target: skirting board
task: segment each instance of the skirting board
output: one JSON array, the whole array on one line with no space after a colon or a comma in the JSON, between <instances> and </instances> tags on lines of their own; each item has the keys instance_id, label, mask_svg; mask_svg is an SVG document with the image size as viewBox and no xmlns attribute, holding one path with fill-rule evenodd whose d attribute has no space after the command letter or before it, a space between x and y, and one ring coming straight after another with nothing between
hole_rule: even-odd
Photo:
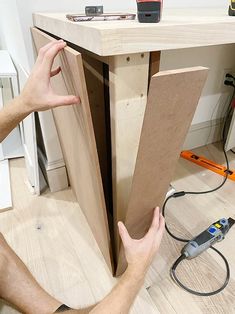
<instances>
[{"instance_id":1,"label":"skirting board","mask_svg":"<svg viewBox=\"0 0 235 314\"><path fill-rule=\"evenodd\" d=\"M45 157L42 152L38 148L38 155L40 167L47 182L51 192L55 192L63 190L67 188L68 188L68 180L66 168L64 164L58 163L61 166L54 168L48 167L46 158Z\"/></svg>"},{"instance_id":2,"label":"skirting board","mask_svg":"<svg viewBox=\"0 0 235 314\"><path fill-rule=\"evenodd\" d=\"M10 183L9 164L8 160L4 160L0 162L0 212L2 212L12 208L11 186Z\"/></svg>"},{"instance_id":3,"label":"skirting board","mask_svg":"<svg viewBox=\"0 0 235 314\"><path fill-rule=\"evenodd\" d=\"M215 119L217 120L213 120L204 122L194 125L192 125L190 129L183 147L184 150L188 150L199 147L216 142L220 141L221 139L222 130L223 124L223 119Z\"/></svg>"}]
</instances>

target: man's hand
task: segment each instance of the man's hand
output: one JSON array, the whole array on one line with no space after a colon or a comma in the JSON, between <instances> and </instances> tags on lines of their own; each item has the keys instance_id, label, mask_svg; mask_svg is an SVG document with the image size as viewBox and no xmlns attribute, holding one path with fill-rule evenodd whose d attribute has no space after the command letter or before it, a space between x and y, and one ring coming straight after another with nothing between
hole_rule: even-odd
<instances>
[{"instance_id":1,"label":"man's hand","mask_svg":"<svg viewBox=\"0 0 235 314\"><path fill-rule=\"evenodd\" d=\"M145 274L152 262L154 257L160 246L160 245L165 227L165 222L163 216L160 214L158 206L154 211L154 214L151 227L147 233L142 239L138 240L132 239L129 234L124 224L121 222L118 223L119 231L120 236L122 240L129 269L133 269L135 271L141 272Z\"/></svg>"},{"instance_id":2,"label":"man's hand","mask_svg":"<svg viewBox=\"0 0 235 314\"><path fill-rule=\"evenodd\" d=\"M19 104L25 108L28 112L41 111L51 109L54 107L75 104L79 103L80 101L79 97L71 95L69 96L60 96L54 93L50 83L50 78L58 74L62 70L59 68L52 70L53 63L55 58L60 51L67 45L62 39L58 41L54 41L41 48L39 52L38 57L32 71L30 76L19 98Z\"/></svg>"}]
</instances>

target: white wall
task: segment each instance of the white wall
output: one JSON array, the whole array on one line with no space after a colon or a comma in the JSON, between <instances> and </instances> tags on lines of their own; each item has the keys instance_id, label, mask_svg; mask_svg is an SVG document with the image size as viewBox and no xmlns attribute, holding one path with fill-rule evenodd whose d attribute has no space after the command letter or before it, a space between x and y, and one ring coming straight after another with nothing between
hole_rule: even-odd
<instances>
[{"instance_id":1,"label":"white wall","mask_svg":"<svg viewBox=\"0 0 235 314\"><path fill-rule=\"evenodd\" d=\"M20 65L28 72L30 69L24 41L23 33L21 27L20 18L17 7L16 0L0 0L0 34L2 47L7 49L10 53L15 62Z\"/></svg>"},{"instance_id":2,"label":"white wall","mask_svg":"<svg viewBox=\"0 0 235 314\"><path fill-rule=\"evenodd\" d=\"M0 27L1 49L7 49L9 52L16 66L19 78L20 88L22 89L28 77L30 70L30 65L29 61L28 54L33 54L31 49L27 54L27 50L28 43L26 46L22 26L21 28L22 22L21 17L19 13L16 0L0 0ZM39 186L39 178L37 162L37 153L35 135L34 120L34 116L30 115L24 120L22 128L24 130L23 135L23 142L25 153L26 159L26 166L28 170L28 175L31 185L35 187L35 190L38 194Z\"/></svg>"},{"instance_id":3,"label":"white wall","mask_svg":"<svg viewBox=\"0 0 235 314\"><path fill-rule=\"evenodd\" d=\"M193 124L197 124L212 120L214 120L224 116L225 109L232 89L223 85L225 72L230 72L235 73L235 45L219 45L221 46L216 46L197 48L167 51L163 52L161 58L161 63L160 70L166 70L196 66L204 66L210 68L208 79L205 86L195 115L193 120Z\"/></svg>"}]
</instances>

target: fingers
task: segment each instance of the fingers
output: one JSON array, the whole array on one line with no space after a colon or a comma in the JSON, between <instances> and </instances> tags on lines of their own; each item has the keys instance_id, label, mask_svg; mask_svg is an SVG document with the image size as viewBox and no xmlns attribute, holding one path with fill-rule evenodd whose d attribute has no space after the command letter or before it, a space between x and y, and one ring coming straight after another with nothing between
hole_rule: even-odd
<instances>
[{"instance_id":1,"label":"fingers","mask_svg":"<svg viewBox=\"0 0 235 314\"><path fill-rule=\"evenodd\" d=\"M57 74L61 72L61 68L59 66L58 68L52 71L51 72L50 77L56 76Z\"/></svg>"},{"instance_id":2,"label":"fingers","mask_svg":"<svg viewBox=\"0 0 235 314\"><path fill-rule=\"evenodd\" d=\"M152 223L145 237L150 237L154 236L159 232L163 234L164 230L164 218L160 212L159 206L158 208L157 206L154 210L153 218Z\"/></svg>"},{"instance_id":3,"label":"fingers","mask_svg":"<svg viewBox=\"0 0 235 314\"><path fill-rule=\"evenodd\" d=\"M58 43L59 41L55 40L51 42L41 48L40 49L38 53L38 57L36 63L41 63L43 60L45 53L53 46ZM63 40L59 40L61 41L60 42L63 42Z\"/></svg>"},{"instance_id":4,"label":"fingers","mask_svg":"<svg viewBox=\"0 0 235 314\"><path fill-rule=\"evenodd\" d=\"M77 96L71 95L67 95L69 96L54 96L53 99L52 107L65 106L75 104L79 104L81 101L79 97Z\"/></svg>"},{"instance_id":5,"label":"fingers","mask_svg":"<svg viewBox=\"0 0 235 314\"><path fill-rule=\"evenodd\" d=\"M125 226L122 222L118 222L118 224L119 234L122 240L124 246L127 246L132 240Z\"/></svg>"},{"instance_id":6,"label":"fingers","mask_svg":"<svg viewBox=\"0 0 235 314\"><path fill-rule=\"evenodd\" d=\"M162 214L160 214L159 225L158 232L160 236L162 236L165 230L165 219Z\"/></svg>"},{"instance_id":7,"label":"fingers","mask_svg":"<svg viewBox=\"0 0 235 314\"><path fill-rule=\"evenodd\" d=\"M56 56L59 52L60 51L64 48L65 48L66 44L66 43L62 41L58 41L48 49L44 54L42 64L42 68L48 73L50 73L54 60Z\"/></svg>"},{"instance_id":8,"label":"fingers","mask_svg":"<svg viewBox=\"0 0 235 314\"><path fill-rule=\"evenodd\" d=\"M150 227L146 235L147 237L150 233L152 236L152 233L156 233L158 231L159 223L160 215L160 211L159 207L156 207L154 210L152 222Z\"/></svg>"},{"instance_id":9,"label":"fingers","mask_svg":"<svg viewBox=\"0 0 235 314\"><path fill-rule=\"evenodd\" d=\"M153 218L152 223L150 228L154 229L158 229L159 223L160 214L160 210L159 207L156 207L154 210Z\"/></svg>"}]
</instances>

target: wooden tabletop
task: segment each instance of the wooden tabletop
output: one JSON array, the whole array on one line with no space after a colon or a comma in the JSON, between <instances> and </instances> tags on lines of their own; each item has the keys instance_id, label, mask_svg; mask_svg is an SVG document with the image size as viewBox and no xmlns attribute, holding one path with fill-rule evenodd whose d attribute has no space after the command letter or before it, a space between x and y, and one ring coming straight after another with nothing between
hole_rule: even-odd
<instances>
[{"instance_id":1,"label":"wooden tabletop","mask_svg":"<svg viewBox=\"0 0 235 314\"><path fill-rule=\"evenodd\" d=\"M227 15L227 11L223 8L205 8L201 9L178 9L164 10L163 18L160 24L140 24L137 20L133 21L72 22L66 19L67 12L61 13L36 13L33 15L34 21L34 25L39 28L75 44L101 56L107 56L152 51L157 51L214 45L235 43L235 17L231 17Z\"/></svg>"}]
</instances>

